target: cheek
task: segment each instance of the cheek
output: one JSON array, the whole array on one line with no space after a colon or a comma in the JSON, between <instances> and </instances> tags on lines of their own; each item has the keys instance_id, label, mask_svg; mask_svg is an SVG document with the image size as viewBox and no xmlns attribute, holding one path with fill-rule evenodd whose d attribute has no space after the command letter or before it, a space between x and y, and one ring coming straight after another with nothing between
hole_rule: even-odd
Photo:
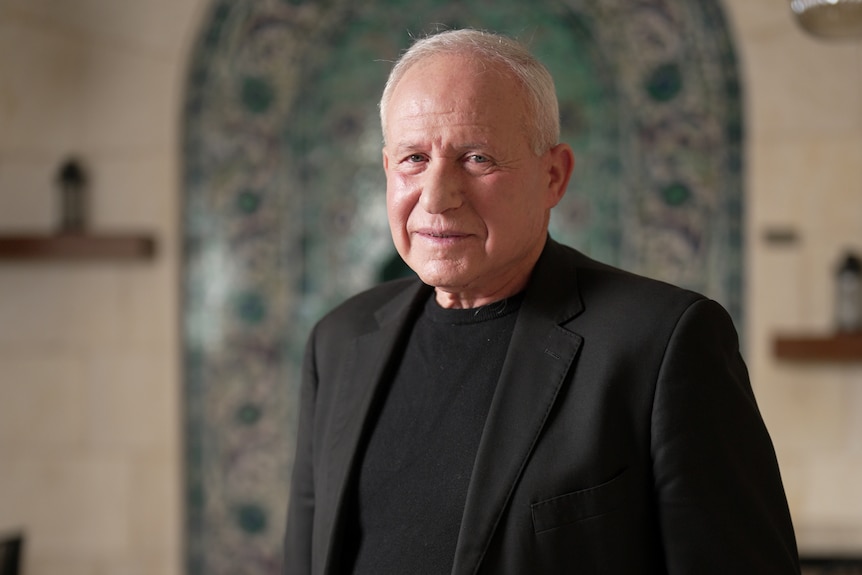
<instances>
[{"instance_id":1,"label":"cheek","mask_svg":"<svg viewBox=\"0 0 862 575\"><path fill-rule=\"evenodd\" d=\"M405 224L418 198L418 194L412 193L406 182L402 179L392 175L387 181L386 199L388 216L391 223Z\"/></svg>"},{"instance_id":2,"label":"cheek","mask_svg":"<svg viewBox=\"0 0 862 575\"><path fill-rule=\"evenodd\" d=\"M407 224L410 211L404 207L404 203L392 198L392 196L387 195L387 211L388 223L391 237L400 254L405 248L406 250L409 243L409 235L407 231Z\"/></svg>"},{"instance_id":3,"label":"cheek","mask_svg":"<svg viewBox=\"0 0 862 575\"><path fill-rule=\"evenodd\" d=\"M508 189L509 194L503 198L498 195L490 194L483 198L488 200L475 207L489 229L489 234L495 237L496 241L520 243L524 241L523 235L533 236L543 227L547 209L544 204L544 200L534 193L524 193L523 190L536 190L533 182L523 182Z\"/></svg>"}]
</instances>

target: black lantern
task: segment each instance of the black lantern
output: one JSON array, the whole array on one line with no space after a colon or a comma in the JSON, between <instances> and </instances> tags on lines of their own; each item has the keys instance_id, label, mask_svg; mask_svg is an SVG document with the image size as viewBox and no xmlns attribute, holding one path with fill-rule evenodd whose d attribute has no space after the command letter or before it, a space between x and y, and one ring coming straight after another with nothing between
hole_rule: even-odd
<instances>
[{"instance_id":1,"label":"black lantern","mask_svg":"<svg viewBox=\"0 0 862 575\"><path fill-rule=\"evenodd\" d=\"M854 333L862 331L862 261L855 253L847 251L839 265L836 272L835 316L837 331L845 333Z\"/></svg>"},{"instance_id":2,"label":"black lantern","mask_svg":"<svg viewBox=\"0 0 862 575\"><path fill-rule=\"evenodd\" d=\"M71 159L65 162L61 167L58 174L58 182L60 190L60 203L61 211L59 225L60 233L82 233L86 227L87 195L87 177L85 172L78 161Z\"/></svg>"}]
</instances>

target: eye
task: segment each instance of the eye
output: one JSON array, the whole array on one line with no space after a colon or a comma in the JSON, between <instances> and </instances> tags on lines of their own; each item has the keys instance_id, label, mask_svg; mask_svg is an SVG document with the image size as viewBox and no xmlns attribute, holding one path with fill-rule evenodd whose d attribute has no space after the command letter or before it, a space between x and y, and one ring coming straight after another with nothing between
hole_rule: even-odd
<instances>
[{"instance_id":1,"label":"eye","mask_svg":"<svg viewBox=\"0 0 862 575\"><path fill-rule=\"evenodd\" d=\"M411 154L406 157L406 161L410 163L416 163L423 162L424 160L424 156L420 154Z\"/></svg>"},{"instance_id":2,"label":"eye","mask_svg":"<svg viewBox=\"0 0 862 575\"><path fill-rule=\"evenodd\" d=\"M467 159L475 163L486 163L490 161L490 159L486 156L479 154L471 154Z\"/></svg>"}]
</instances>

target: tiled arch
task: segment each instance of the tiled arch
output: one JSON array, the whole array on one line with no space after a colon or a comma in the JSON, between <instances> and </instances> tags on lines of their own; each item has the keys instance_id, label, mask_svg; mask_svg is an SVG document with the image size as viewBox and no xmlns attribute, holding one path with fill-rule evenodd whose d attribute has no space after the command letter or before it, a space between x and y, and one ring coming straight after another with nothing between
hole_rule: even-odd
<instances>
[{"instance_id":1,"label":"tiled arch","mask_svg":"<svg viewBox=\"0 0 862 575\"><path fill-rule=\"evenodd\" d=\"M601 259L701 291L722 302L741 325L742 222L741 95L732 43L717 0L484 0L465 4L431 0L354 2L301 0L215 0L206 18L191 61L184 121L184 232L183 315L188 574L278 573L280 540L290 471L299 363L308 329L320 315L345 296L401 271L386 228L376 103L391 61L410 43L410 37L442 27L470 26L508 33L528 42L553 72L558 83L564 139L574 146L579 163L565 201L554 212L552 235Z\"/></svg>"}]
</instances>

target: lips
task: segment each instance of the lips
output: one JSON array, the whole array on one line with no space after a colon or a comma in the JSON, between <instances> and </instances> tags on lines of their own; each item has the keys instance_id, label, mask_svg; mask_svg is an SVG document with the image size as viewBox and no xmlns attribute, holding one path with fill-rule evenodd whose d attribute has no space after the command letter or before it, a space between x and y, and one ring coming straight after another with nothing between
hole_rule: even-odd
<instances>
[{"instance_id":1,"label":"lips","mask_svg":"<svg viewBox=\"0 0 862 575\"><path fill-rule=\"evenodd\" d=\"M468 234L462 232L447 230L425 229L421 229L414 231L414 234L435 239L456 239L466 237Z\"/></svg>"}]
</instances>

